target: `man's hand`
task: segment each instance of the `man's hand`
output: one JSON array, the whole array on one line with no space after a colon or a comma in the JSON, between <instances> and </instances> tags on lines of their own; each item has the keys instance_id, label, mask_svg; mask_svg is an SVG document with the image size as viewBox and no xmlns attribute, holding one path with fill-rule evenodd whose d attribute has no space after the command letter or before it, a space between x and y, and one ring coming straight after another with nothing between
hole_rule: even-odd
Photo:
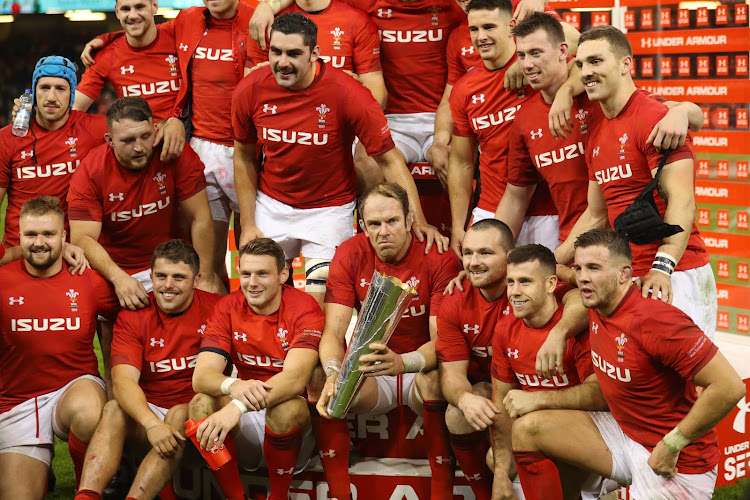
<instances>
[{"instance_id":1,"label":"man's hand","mask_svg":"<svg viewBox=\"0 0 750 500\"><path fill-rule=\"evenodd\" d=\"M559 280L567 283L577 288L577 283L575 274L575 270L570 267L560 264L556 264L556 274Z\"/></svg>"},{"instance_id":2,"label":"man's hand","mask_svg":"<svg viewBox=\"0 0 750 500\"><path fill-rule=\"evenodd\" d=\"M496 473L494 476L492 491L492 500L516 500L512 483L506 474L500 474Z\"/></svg>"},{"instance_id":3,"label":"man's hand","mask_svg":"<svg viewBox=\"0 0 750 500\"><path fill-rule=\"evenodd\" d=\"M330 401L336 393L336 381L339 373L331 373L327 378L324 387L316 404L316 408L321 417L332 419L327 410Z\"/></svg>"},{"instance_id":4,"label":"man's hand","mask_svg":"<svg viewBox=\"0 0 750 500\"><path fill-rule=\"evenodd\" d=\"M264 237L263 233L255 226L250 226L242 227L240 235L240 248L252 240Z\"/></svg>"},{"instance_id":5,"label":"man's hand","mask_svg":"<svg viewBox=\"0 0 750 500\"><path fill-rule=\"evenodd\" d=\"M229 387L229 395L233 398L238 400L251 410L255 411L259 411L267 407L269 400L269 396L268 391L272 390L272 386L265 382L258 380L253 379L249 380L238 380L232 383Z\"/></svg>"},{"instance_id":6,"label":"man's hand","mask_svg":"<svg viewBox=\"0 0 750 500\"><path fill-rule=\"evenodd\" d=\"M557 334L554 327L548 334L546 339L537 353L535 366L537 374L544 379L551 379L553 376L564 373L563 364L564 355L567 349L567 341L563 335Z\"/></svg>"},{"instance_id":7,"label":"man's hand","mask_svg":"<svg viewBox=\"0 0 750 500\"><path fill-rule=\"evenodd\" d=\"M247 74L244 76L246 76L255 71L263 67L270 65L270 61L264 61L257 64L248 70L247 69Z\"/></svg>"},{"instance_id":8,"label":"man's hand","mask_svg":"<svg viewBox=\"0 0 750 500\"><path fill-rule=\"evenodd\" d=\"M673 297L671 282L671 277L664 273L651 269L646 276L637 278L635 283L641 290L643 298L647 298L650 292L653 300L659 299L659 292L661 292L661 300L671 304Z\"/></svg>"},{"instance_id":9,"label":"man's hand","mask_svg":"<svg viewBox=\"0 0 750 500\"><path fill-rule=\"evenodd\" d=\"M434 142L432 146L428 151L427 155L427 159L444 189L447 189L447 173L448 161L451 149L450 144L446 144L441 142Z\"/></svg>"},{"instance_id":10,"label":"man's hand","mask_svg":"<svg viewBox=\"0 0 750 500\"><path fill-rule=\"evenodd\" d=\"M218 448L222 446L227 435L238 423L242 414L239 408L234 404L230 403L218 411L206 418L198 427L196 434L201 449L207 450L214 446Z\"/></svg>"},{"instance_id":11,"label":"man's hand","mask_svg":"<svg viewBox=\"0 0 750 500\"><path fill-rule=\"evenodd\" d=\"M415 222L412 226L412 230L419 242L426 241L425 254L428 253L434 243L439 253L441 254L449 248L449 242L448 238L440 234L437 229L429 225Z\"/></svg>"},{"instance_id":12,"label":"man's hand","mask_svg":"<svg viewBox=\"0 0 750 500\"><path fill-rule=\"evenodd\" d=\"M121 277L117 279L113 282L118 299L122 308L126 308L133 311L143 308L149 304L148 295L143 285L136 279L124 273Z\"/></svg>"},{"instance_id":13,"label":"man's hand","mask_svg":"<svg viewBox=\"0 0 750 500\"><path fill-rule=\"evenodd\" d=\"M462 244L465 234L464 228L458 228L454 227L451 232L450 247L458 257L460 259L462 259Z\"/></svg>"},{"instance_id":14,"label":"man's hand","mask_svg":"<svg viewBox=\"0 0 750 500\"><path fill-rule=\"evenodd\" d=\"M458 407L463 413L468 423L477 431L481 431L492 425L494 417L501 412L492 401L484 397L467 392L460 397L458 403Z\"/></svg>"},{"instance_id":15,"label":"man's hand","mask_svg":"<svg viewBox=\"0 0 750 500\"><path fill-rule=\"evenodd\" d=\"M71 275L75 275L77 271L78 275L82 275L86 269L90 269L90 264L86 258L83 250L79 247L66 242L63 243L63 257L69 266L69 271Z\"/></svg>"},{"instance_id":16,"label":"man's hand","mask_svg":"<svg viewBox=\"0 0 750 500\"><path fill-rule=\"evenodd\" d=\"M264 51L267 49L266 44L266 36L270 37L271 26L274 20L273 8L268 3L260 2L256 7L249 24L249 33L251 37L259 46Z\"/></svg>"},{"instance_id":17,"label":"man's hand","mask_svg":"<svg viewBox=\"0 0 750 500\"><path fill-rule=\"evenodd\" d=\"M221 295L226 295L228 292L225 287L221 280L215 272L210 272L206 273L201 273L201 278L196 288L210 293L215 293Z\"/></svg>"},{"instance_id":18,"label":"man's hand","mask_svg":"<svg viewBox=\"0 0 750 500\"><path fill-rule=\"evenodd\" d=\"M181 120L172 117L157 124L157 129L154 141L154 148L163 142L160 158L162 162L169 162L179 157L182 153L184 148L186 135L184 125Z\"/></svg>"},{"instance_id":19,"label":"man's hand","mask_svg":"<svg viewBox=\"0 0 750 500\"><path fill-rule=\"evenodd\" d=\"M151 445L161 458L166 459L173 456L181 446L185 439L178 431L171 426L163 422L159 422L147 429L147 437Z\"/></svg>"},{"instance_id":20,"label":"man's hand","mask_svg":"<svg viewBox=\"0 0 750 500\"><path fill-rule=\"evenodd\" d=\"M95 64L93 53L97 51L104 46L104 42L100 39L94 38L86 44L80 56L83 63L87 68Z\"/></svg>"},{"instance_id":21,"label":"man's hand","mask_svg":"<svg viewBox=\"0 0 750 500\"><path fill-rule=\"evenodd\" d=\"M364 86L364 85L361 79L358 74L348 70L342 70L344 73L350 76L354 79L359 83Z\"/></svg>"},{"instance_id":22,"label":"man's hand","mask_svg":"<svg viewBox=\"0 0 750 500\"><path fill-rule=\"evenodd\" d=\"M510 390L503 400L503 404L511 418L517 418L528 413L541 409L541 408L537 401L536 394L532 392L520 390Z\"/></svg>"},{"instance_id":23,"label":"man's hand","mask_svg":"<svg viewBox=\"0 0 750 500\"><path fill-rule=\"evenodd\" d=\"M402 356L390 350L385 344L377 343L371 343L369 346L373 353L361 356L359 362L363 365L358 369L367 377L372 377L384 375L388 375L393 376L405 373Z\"/></svg>"},{"instance_id":24,"label":"man's hand","mask_svg":"<svg viewBox=\"0 0 750 500\"><path fill-rule=\"evenodd\" d=\"M558 91L552 104L548 116L548 124L550 131L555 139L567 139L566 133L572 133L575 124L572 118L571 112L573 104L573 97L570 92L562 92Z\"/></svg>"},{"instance_id":25,"label":"man's hand","mask_svg":"<svg viewBox=\"0 0 750 500\"><path fill-rule=\"evenodd\" d=\"M684 145L686 139L689 126L689 120L686 112L682 109L676 107L670 109L667 113L654 127L647 140L647 144L651 144L660 151L665 151L669 149L674 149L680 146Z\"/></svg>"},{"instance_id":26,"label":"man's hand","mask_svg":"<svg viewBox=\"0 0 750 500\"><path fill-rule=\"evenodd\" d=\"M662 441L659 441L653 450L647 462L649 466L654 472L654 473L667 479L673 478L676 475L677 471L676 465L679 457L679 452L675 454L668 450Z\"/></svg>"},{"instance_id":27,"label":"man's hand","mask_svg":"<svg viewBox=\"0 0 750 500\"><path fill-rule=\"evenodd\" d=\"M465 270L461 270L456 277L451 280L446 286L445 291L444 289L443 295L452 295L454 292L454 288L457 288L460 292L464 291L462 284L463 279L467 276L467 272Z\"/></svg>"},{"instance_id":28,"label":"man's hand","mask_svg":"<svg viewBox=\"0 0 750 500\"><path fill-rule=\"evenodd\" d=\"M505 74L504 81L504 87L508 90L516 90L521 89L524 85L528 84L521 68L519 61L517 59L508 69Z\"/></svg>"},{"instance_id":29,"label":"man's hand","mask_svg":"<svg viewBox=\"0 0 750 500\"><path fill-rule=\"evenodd\" d=\"M513 14L513 20L514 18L518 24L525 19L529 15L535 12L543 12L546 4L546 0L521 0L518 4Z\"/></svg>"}]
</instances>

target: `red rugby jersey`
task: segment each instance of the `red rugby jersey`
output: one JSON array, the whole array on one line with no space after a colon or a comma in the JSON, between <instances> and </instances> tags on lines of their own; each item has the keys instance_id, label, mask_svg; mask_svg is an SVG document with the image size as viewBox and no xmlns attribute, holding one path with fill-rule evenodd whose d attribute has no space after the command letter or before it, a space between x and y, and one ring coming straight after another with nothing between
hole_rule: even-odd
<instances>
[{"instance_id":1,"label":"red rugby jersey","mask_svg":"<svg viewBox=\"0 0 750 500\"><path fill-rule=\"evenodd\" d=\"M511 314L501 319L496 326L493 342L492 377L508 384L519 383L523 390L534 391L562 389L578 385L594 373L589 344L589 335L587 331L567 340L567 349L563 359L564 374L554 376L550 379L543 379L537 375L535 367L537 352L547 338L548 333L561 319L564 308L560 305L550 320L541 328L530 328L524 321Z\"/></svg>"},{"instance_id":2,"label":"red rugby jersey","mask_svg":"<svg viewBox=\"0 0 750 500\"><path fill-rule=\"evenodd\" d=\"M134 47L129 44L126 36L121 36L98 52L95 57L96 64L86 69L76 89L92 99L97 99L107 80L111 83L118 98L133 96L140 96L147 100L152 110L155 121L161 121L171 116L182 81L179 71L175 39L172 30L163 29L157 24L157 36L153 42L143 47Z\"/></svg>"},{"instance_id":3,"label":"red rugby jersey","mask_svg":"<svg viewBox=\"0 0 750 500\"><path fill-rule=\"evenodd\" d=\"M594 126L587 145L586 158L590 180L598 183L606 201L610 225L616 219L652 179L651 170L657 168L662 156L653 146L645 144L655 124L664 117L668 110L666 106L649 97L648 93L637 89L617 116L611 119L604 118L599 126ZM709 262L705 246L694 221L690 230L687 247L675 270L680 271L703 266ZM645 275L650 269L660 243L659 241L646 245L631 244L633 256L633 276ZM670 152L668 163L685 159L694 160L691 135L689 133L686 144ZM654 197L662 218L666 208L663 198L655 191Z\"/></svg>"},{"instance_id":4,"label":"red rugby jersey","mask_svg":"<svg viewBox=\"0 0 750 500\"><path fill-rule=\"evenodd\" d=\"M377 71L381 71L380 56L380 43L377 29L366 13L349 5L342 0L332 0L327 8L316 13L306 12L295 3L289 8L282 11L279 15L293 12L297 12L307 16L314 21L318 28L318 37L317 41L321 51L320 59L330 66L360 74ZM250 40L248 49L253 65L268 60L268 50L264 51L254 42ZM269 46L268 38L265 45Z\"/></svg>"},{"instance_id":5,"label":"red rugby jersey","mask_svg":"<svg viewBox=\"0 0 750 500\"><path fill-rule=\"evenodd\" d=\"M509 149L510 134L514 119L520 114L520 109L536 92L528 86L518 90L509 91L504 88L504 74L517 58L515 54L503 68L492 71L486 68L483 64L474 68L457 82L452 91L449 102L454 122L454 135L465 137L477 137L481 151L479 166L482 183L482 190L478 204L479 209L495 212L505 190L508 178L507 166ZM551 201L546 183L539 183L526 215L548 215L557 213Z\"/></svg>"},{"instance_id":6,"label":"red rugby jersey","mask_svg":"<svg viewBox=\"0 0 750 500\"><path fill-rule=\"evenodd\" d=\"M235 365L242 380L258 380L265 381L283 370L284 360L289 350L297 348L318 349L324 322L324 315L317 303L311 296L288 285L282 285L282 298L280 307L275 313L266 316L257 314L248 304L241 290L237 290L222 298L217 304L210 318L202 340L200 350L219 353Z\"/></svg>"},{"instance_id":7,"label":"red rugby jersey","mask_svg":"<svg viewBox=\"0 0 750 500\"><path fill-rule=\"evenodd\" d=\"M453 252L445 252L441 255L434 246L426 256L424 252L425 244L412 237L410 249L402 260L396 263L385 263L379 259L366 234L359 233L339 246L331 262L325 298L325 302L335 303L359 309L367 293L374 270L395 277L415 288L419 296L411 298L411 303L399 322L388 344L390 349L400 354L415 350L430 340L429 323L429 316L437 316L445 287L461 270L461 265Z\"/></svg>"},{"instance_id":8,"label":"red rugby jersey","mask_svg":"<svg viewBox=\"0 0 750 500\"><path fill-rule=\"evenodd\" d=\"M155 149L149 166L138 172L126 170L117 161L111 147L105 144L94 150L80 166L72 180L68 200L70 206L69 219L75 220L103 222L99 242L115 263L128 273L132 274L149 268L152 254L157 246L171 238L172 224L176 204L204 190L206 186L202 162L186 142L182 155L172 162L164 163L160 160L160 148Z\"/></svg>"},{"instance_id":9,"label":"red rugby jersey","mask_svg":"<svg viewBox=\"0 0 750 500\"><path fill-rule=\"evenodd\" d=\"M463 279L464 292L454 289L453 294L444 297L437 317L438 337L436 346L438 362L448 362L469 360L468 379L473 384L483 381L491 382L490 368L493 354L492 341L495 325L500 318L512 313L506 293L491 303L484 297L479 289L473 287L468 279Z\"/></svg>"},{"instance_id":10,"label":"red rugby jersey","mask_svg":"<svg viewBox=\"0 0 750 500\"><path fill-rule=\"evenodd\" d=\"M269 67L256 70L239 84L235 93L232 114L235 140L248 144L261 143L265 158L260 176L259 190L270 197L297 208L304 209L343 205L354 200L356 192L356 180L351 149L355 135L362 142L370 156L384 153L395 147L384 114L368 89L341 71L319 62L319 70L312 84L301 92L284 89L277 84Z\"/></svg>"},{"instance_id":11,"label":"red rugby jersey","mask_svg":"<svg viewBox=\"0 0 750 500\"><path fill-rule=\"evenodd\" d=\"M67 195L72 175L81 161L91 149L105 143L104 136L107 132L106 117L99 115L91 115L78 111L71 111L68 119L63 127L57 130L49 131L41 128L35 120L31 123L31 129L24 138L12 135L11 125L4 127L0 132L0 188L7 188L8 202L5 223L4 241L10 246L17 246L19 242L19 220L21 206L27 201L45 194L59 198L62 209L67 213Z\"/></svg>"},{"instance_id":12,"label":"red rugby jersey","mask_svg":"<svg viewBox=\"0 0 750 500\"><path fill-rule=\"evenodd\" d=\"M685 417L697 399L696 387L689 381L716 355L718 349L687 315L675 307L659 300L643 299L637 287L632 286L628 293L609 317L601 317L595 309L589 309L591 354L599 383L612 415L627 436L650 450ZM717 465L719 458L716 429L711 430L680 451L677 467L681 473L698 474L709 471Z\"/></svg>"},{"instance_id":13,"label":"red rugby jersey","mask_svg":"<svg viewBox=\"0 0 750 500\"><path fill-rule=\"evenodd\" d=\"M189 403L194 395L192 387L192 377L200 347L203 332L215 305L221 297L215 294L196 289L192 303L183 313L175 316L167 314L159 308L151 293L148 307L135 311L125 310L121 311L115 324L110 362L112 366L123 364L131 365L141 371L139 382L148 402L167 409L179 404Z\"/></svg>"},{"instance_id":14,"label":"red rugby jersey","mask_svg":"<svg viewBox=\"0 0 750 500\"><path fill-rule=\"evenodd\" d=\"M50 278L38 278L28 274L24 259L0 267L0 337L0 414L27 400L57 390L76 378L87 374L99 376L98 363L93 346L98 314L113 319L119 308L119 302L108 282L94 270L86 270L83 275L71 275L65 262L60 272Z\"/></svg>"}]
</instances>

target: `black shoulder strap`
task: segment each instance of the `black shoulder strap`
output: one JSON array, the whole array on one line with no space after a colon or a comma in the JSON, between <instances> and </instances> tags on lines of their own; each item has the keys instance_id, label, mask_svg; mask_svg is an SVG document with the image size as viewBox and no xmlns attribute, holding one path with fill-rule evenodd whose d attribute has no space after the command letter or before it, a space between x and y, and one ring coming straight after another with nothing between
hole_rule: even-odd
<instances>
[{"instance_id":1,"label":"black shoulder strap","mask_svg":"<svg viewBox=\"0 0 750 500\"><path fill-rule=\"evenodd\" d=\"M658 189L658 183L662 170L666 164L666 163L671 152L671 148L670 150L665 151L662 157L658 166L657 171L652 180L646 185L642 191L637 197L638 199L642 199L646 197L653 199L653 193L654 189Z\"/></svg>"}]
</instances>

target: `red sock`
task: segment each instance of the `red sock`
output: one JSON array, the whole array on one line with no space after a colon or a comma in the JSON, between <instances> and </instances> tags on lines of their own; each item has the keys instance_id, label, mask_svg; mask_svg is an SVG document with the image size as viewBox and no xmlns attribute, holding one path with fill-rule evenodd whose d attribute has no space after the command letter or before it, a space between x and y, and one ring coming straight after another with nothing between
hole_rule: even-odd
<instances>
[{"instance_id":1,"label":"red sock","mask_svg":"<svg viewBox=\"0 0 750 500\"><path fill-rule=\"evenodd\" d=\"M489 448L489 442L486 432L473 432L465 435L450 434L450 442L458 463L475 495L478 500L490 500L492 492L493 474L486 464L486 455Z\"/></svg>"},{"instance_id":2,"label":"red sock","mask_svg":"<svg viewBox=\"0 0 750 500\"><path fill-rule=\"evenodd\" d=\"M518 473L526 500L563 500L562 490L557 467L554 462L540 452L534 451L514 451L513 453Z\"/></svg>"},{"instance_id":3,"label":"red sock","mask_svg":"<svg viewBox=\"0 0 750 500\"><path fill-rule=\"evenodd\" d=\"M70 455L74 466L75 476L75 489L78 489L79 485L88 444L83 442L70 430L68 437L68 446Z\"/></svg>"},{"instance_id":4,"label":"red sock","mask_svg":"<svg viewBox=\"0 0 750 500\"><path fill-rule=\"evenodd\" d=\"M423 420L425 440L431 471L431 500L453 500L453 472L450 461L451 453L447 428L445 422L445 413L447 406L446 401L436 401L424 400L423 405L424 411Z\"/></svg>"},{"instance_id":5,"label":"red sock","mask_svg":"<svg viewBox=\"0 0 750 500\"><path fill-rule=\"evenodd\" d=\"M159 492L158 497L161 500L178 500L172 486L172 482L170 478L161 491Z\"/></svg>"},{"instance_id":6,"label":"red sock","mask_svg":"<svg viewBox=\"0 0 750 500\"><path fill-rule=\"evenodd\" d=\"M78 491L74 499L75 500L101 500L101 495L93 490L84 489Z\"/></svg>"},{"instance_id":7,"label":"red sock","mask_svg":"<svg viewBox=\"0 0 750 500\"><path fill-rule=\"evenodd\" d=\"M227 435L225 439L224 443L231 456L230 461L213 473L224 494L228 500L243 500L245 492L239 474L237 462L237 451L231 435Z\"/></svg>"},{"instance_id":8,"label":"red sock","mask_svg":"<svg viewBox=\"0 0 750 500\"><path fill-rule=\"evenodd\" d=\"M318 444L319 454L323 467L326 480L329 486L329 497L341 500L347 500L351 494L349 472L350 440L348 422L344 419L328 419L318 416L312 416L314 434Z\"/></svg>"},{"instance_id":9,"label":"red sock","mask_svg":"<svg viewBox=\"0 0 750 500\"><path fill-rule=\"evenodd\" d=\"M274 434L266 425L263 449L268 467L271 490L268 500L287 500L290 486L293 478L294 472L302 441L302 433L299 427L286 434Z\"/></svg>"}]
</instances>

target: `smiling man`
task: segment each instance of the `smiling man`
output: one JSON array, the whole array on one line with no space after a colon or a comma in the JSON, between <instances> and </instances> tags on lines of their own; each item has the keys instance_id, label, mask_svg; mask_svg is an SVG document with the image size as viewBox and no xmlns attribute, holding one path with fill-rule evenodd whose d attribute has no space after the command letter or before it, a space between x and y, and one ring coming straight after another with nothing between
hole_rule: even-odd
<instances>
[{"instance_id":1,"label":"smiling man","mask_svg":"<svg viewBox=\"0 0 750 500\"><path fill-rule=\"evenodd\" d=\"M427 236L427 251L438 233L426 224L414 182L403 160L396 150L383 112L369 91L345 73L319 60L320 49L317 43L317 28L309 18L299 13L281 15L274 21L270 38L269 66L255 71L237 86L232 110L235 145L234 163L237 192L240 201L243 243L260 236L270 237L282 245L288 261L302 254L307 276L306 290L322 302L330 263L336 248L352 235L356 179L351 149L355 134L379 164L386 179L402 186L408 193L410 210L414 216L414 232L420 240ZM262 145L265 158L261 171L257 158L257 142Z\"/></svg>"}]
</instances>

